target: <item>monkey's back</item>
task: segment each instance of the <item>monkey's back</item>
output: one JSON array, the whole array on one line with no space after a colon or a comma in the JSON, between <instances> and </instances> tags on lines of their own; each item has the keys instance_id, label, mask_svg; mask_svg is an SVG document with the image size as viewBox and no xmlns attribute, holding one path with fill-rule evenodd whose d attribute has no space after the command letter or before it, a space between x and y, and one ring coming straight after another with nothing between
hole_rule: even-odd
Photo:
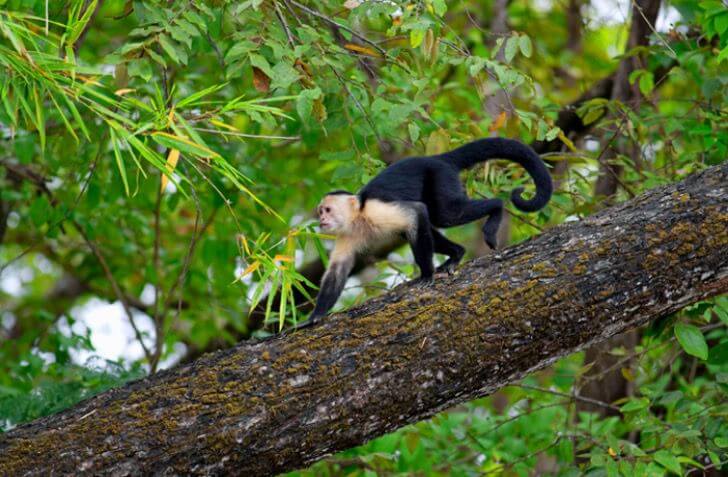
<instances>
[{"instance_id":1,"label":"monkey's back","mask_svg":"<svg viewBox=\"0 0 728 477\"><path fill-rule=\"evenodd\" d=\"M458 180L458 169L449 163L435 157L410 157L394 163L387 167L362 188L358 194L363 203L368 199L379 199L383 201L410 201L427 202L427 192L432 189L432 183L436 177L452 176Z\"/></svg>"}]
</instances>

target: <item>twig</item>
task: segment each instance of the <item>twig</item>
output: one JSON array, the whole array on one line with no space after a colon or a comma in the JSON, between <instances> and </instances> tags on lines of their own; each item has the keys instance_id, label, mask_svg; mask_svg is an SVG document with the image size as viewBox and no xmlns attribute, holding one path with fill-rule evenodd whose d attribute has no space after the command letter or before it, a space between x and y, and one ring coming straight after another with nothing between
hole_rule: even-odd
<instances>
[{"instance_id":1,"label":"twig","mask_svg":"<svg viewBox=\"0 0 728 477\"><path fill-rule=\"evenodd\" d=\"M616 411L620 410L618 407L605 402L582 396L575 394L569 394L535 386L528 385L522 384L514 384L513 387L519 387L523 389L532 390L536 391L555 395L584 402Z\"/></svg>"},{"instance_id":2,"label":"twig","mask_svg":"<svg viewBox=\"0 0 728 477\"><path fill-rule=\"evenodd\" d=\"M358 99L351 91L348 87L338 71L330 64L329 67L343 87L347 93L352 99L355 103L357 107L364 116L370 126L376 137L378 141L382 141L382 138L381 138L374 122Z\"/></svg>"},{"instance_id":3,"label":"twig","mask_svg":"<svg viewBox=\"0 0 728 477\"><path fill-rule=\"evenodd\" d=\"M276 15L284 30L288 39L288 41L291 47L295 47L295 41L291 31L280 9L278 2L274 0L273 4L275 9Z\"/></svg>"},{"instance_id":4,"label":"twig","mask_svg":"<svg viewBox=\"0 0 728 477\"><path fill-rule=\"evenodd\" d=\"M628 194L632 198L636 197L636 193L628 186L621 179L617 173L609 164L603 164L602 159L607 150L611 147L613 143L622 130L627 121L627 117L623 117L618 127L606 145L602 149L596 160L600 165L604 165L606 170L614 179Z\"/></svg>"},{"instance_id":5,"label":"twig","mask_svg":"<svg viewBox=\"0 0 728 477\"><path fill-rule=\"evenodd\" d=\"M655 28L648 20L645 15L642 7L637 4L636 0L632 0L632 5L635 10L638 11L645 23L656 36L663 44L672 54L673 59L677 60L678 58L676 53L665 40Z\"/></svg>"},{"instance_id":6,"label":"twig","mask_svg":"<svg viewBox=\"0 0 728 477\"><path fill-rule=\"evenodd\" d=\"M502 475L506 469L512 468L515 465L525 461L534 457L539 454L543 453L559 444L559 443L564 436L558 435L550 444L542 448L536 450L522 457L511 462L499 464L501 466L487 471L483 475L487 475L496 474Z\"/></svg>"},{"instance_id":7,"label":"twig","mask_svg":"<svg viewBox=\"0 0 728 477\"><path fill-rule=\"evenodd\" d=\"M694 468L688 471L685 475L687 476L693 473L694 472L707 470L723 466L724 464L728 463L728 459L721 461L716 464L712 463L702 468Z\"/></svg>"},{"instance_id":8,"label":"twig","mask_svg":"<svg viewBox=\"0 0 728 477\"><path fill-rule=\"evenodd\" d=\"M124 293L121 290L98 246L92 241L89 238L79 223L74 220L72 223L74 227L83 238L97 259L107 279L110 283L113 291L123 308L131 325L136 337L140 344L147 360L151 362L152 354L144 343L142 335L137 326Z\"/></svg>"},{"instance_id":9,"label":"twig","mask_svg":"<svg viewBox=\"0 0 728 477\"><path fill-rule=\"evenodd\" d=\"M530 409L526 412L523 412L509 418L499 423L493 427L483 433L483 435L487 435L495 431L501 427L520 418L548 408L562 406L569 403L569 401L564 401L562 402L552 403L544 405L534 408Z\"/></svg>"},{"instance_id":10,"label":"twig","mask_svg":"<svg viewBox=\"0 0 728 477\"><path fill-rule=\"evenodd\" d=\"M61 231L64 232L62 223L70 217L77 207L82 197L87 189L103 150L104 142L108 133L107 131L101 138L99 149L90 168L88 175L75 199L72 207L70 207L63 217L49 226L48 231L54 230L56 227L60 227ZM33 184L38 189L48 197L52 205L56 205L56 199L46 185L46 179L40 174L25 166L20 169L24 172L21 176ZM29 246L17 255L1 265L0 266L0 275L11 265L35 249L40 243L36 243ZM3 166L12 171L13 164L5 162L3 162Z\"/></svg>"},{"instance_id":11,"label":"twig","mask_svg":"<svg viewBox=\"0 0 728 477\"><path fill-rule=\"evenodd\" d=\"M510 216L515 218L523 223L532 227L538 231L538 233L543 233L544 228L538 225L532 221L522 215L517 213L508 206L506 209Z\"/></svg>"},{"instance_id":12,"label":"twig","mask_svg":"<svg viewBox=\"0 0 728 477\"><path fill-rule=\"evenodd\" d=\"M196 212L192 238L189 245L187 253L180 272L170 288L167 296L172 297L176 290L181 287L185 279L187 273L198 242L201 237L213 222L219 208L217 207L213 210L208 218L199 230L198 229L200 216L201 216L201 209L199 205L199 201L195 195ZM176 316L178 316L181 310L182 295L179 296Z\"/></svg>"},{"instance_id":13,"label":"twig","mask_svg":"<svg viewBox=\"0 0 728 477\"><path fill-rule=\"evenodd\" d=\"M155 328L155 344L154 353L150 365L151 374L155 372L162 350L162 338L163 330L161 324L162 318L159 313L160 291L162 283L161 274L161 269L159 261L159 256L161 236L160 231L160 217L162 193L162 189L160 186L157 190L157 195L154 212L154 234L153 257L153 264L156 276L154 305L152 315Z\"/></svg>"},{"instance_id":14,"label":"twig","mask_svg":"<svg viewBox=\"0 0 728 477\"><path fill-rule=\"evenodd\" d=\"M369 39L363 35L321 13L303 5L294 0L283 0L287 3L290 3L307 13L313 16L323 20L331 24L348 32L362 41L370 45L383 55L384 57L388 57L387 51L382 48L375 42Z\"/></svg>"}]
</instances>

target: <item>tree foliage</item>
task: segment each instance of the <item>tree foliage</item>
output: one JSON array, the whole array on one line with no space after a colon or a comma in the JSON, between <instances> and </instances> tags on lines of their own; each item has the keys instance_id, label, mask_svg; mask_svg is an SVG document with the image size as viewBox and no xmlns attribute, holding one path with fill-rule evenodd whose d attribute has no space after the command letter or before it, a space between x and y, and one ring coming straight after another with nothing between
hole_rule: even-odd
<instances>
[{"instance_id":1,"label":"tree foliage","mask_svg":"<svg viewBox=\"0 0 728 477\"><path fill-rule=\"evenodd\" d=\"M303 319L293 292L311 293L297 266L326 255L310 213L323 191L336 188L357 189L388 163L402 156L439 152L475 138L493 134L553 144L545 158L554 166L559 186L549 207L535 215L511 217L509 243L516 243L564 221L577 220L601 208L606 198L593 193L598 174L618 170L618 189L608 200L619 201L724 160L728 152L728 126L725 95L728 79L728 10L721 0L670 0L661 6L675 21L674 25L652 25L645 45L624 51L632 16L608 22L598 17L595 1L543 2L348 1L232 0L166 2L161 0L0 0L0 333L0 421L5 428L59 409L74 401L151 370L188 348L205 349L219 337L229 344L252 332L248 315L256 306L265 308L270 331ZM566 474L578 468L612 475L630 470L657 473L722 466L726 459L725 410L728 302L722 299L688 309L645 333L638 348L612 351L624 356L622 372L634 391L610 406L619 408L623 419L578 413L574 397L589 366L579 354L503 393L383 438L316 467L312 472L391 471L527 473L541 465ZM87 321L110 319L92 311L102 302L114 302L140 353L113 364L78 359L100 351ZM370 269L364 285L352 278L342 306L358 303L392 283L412 276L416 272L404 250ZM506 197L515 184L530 185L521 169L498 163L476 168L464 178L469 194ZM565 108L613 73L624 57L638 61L627 80L639 93L627 103L608 94ZM470 255L480 253L477 225L448 232L457 240L470 244ZM507 33L496 33L489 20L507 4ZM583 128L559 127L560 112L576 110Z\"/></svg>"}]
</instances>

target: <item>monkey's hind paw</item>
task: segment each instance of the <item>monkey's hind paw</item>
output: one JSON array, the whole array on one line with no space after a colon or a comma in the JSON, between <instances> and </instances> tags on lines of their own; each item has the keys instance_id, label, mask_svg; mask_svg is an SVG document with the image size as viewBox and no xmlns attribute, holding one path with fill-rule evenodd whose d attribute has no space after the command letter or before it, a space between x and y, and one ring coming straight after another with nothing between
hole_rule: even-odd
<instances>
[{"instance_id":1,"label":"monkey's hind paw","mask_svg":"<svg viewBox=\"0 0 728 477\"><path fill-rule=\"evenodd\" d=\"M325 315L321 315L315 316L312 315L310 318L305 321L297 324L293 329L298 330L311 327L321 322Z\"/></svg>"},{"instance_id":2,"label":"monkey's hind paw","mask_svg":"<svg viewBox=\"0 0 728 477\"><path fill-rule=\"evenodd\" d=\"M449 276L454 274L457 266L457 262L452 262L448 260L438 267L437 266L435 276L441 276L445 275Z\"/></svg>"},{"instance_id":3,"label":"monkey's hind paw","mask_svg":"<svg viewBox=\"0 0 728 477\"><path fill-rule=\"evenodd\" d=\"M495 236L486 236L484 240L485 242L491 250L496 250L497 246L497 240Z\"/></svg>"}]
</instances>

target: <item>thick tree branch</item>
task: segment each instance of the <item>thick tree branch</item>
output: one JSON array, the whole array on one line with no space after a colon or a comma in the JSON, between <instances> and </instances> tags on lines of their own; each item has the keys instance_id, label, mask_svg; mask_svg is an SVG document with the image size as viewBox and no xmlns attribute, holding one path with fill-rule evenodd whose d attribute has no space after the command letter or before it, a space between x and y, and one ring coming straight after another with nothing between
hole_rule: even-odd
<instances>
[{"instance_id":1,"label":"thick tree branch","mask_svg":"<svg viewBox=\"0 0 728 477\"><path fill-rule=\"evenodd\" d=\"M334 451L345 449L468 400L482 396L554 362L558 358L701 300L728 291L728 163L693 175L681 183L656 189L577 223L556 227L539 237L495 255L468 263L453 277L437 281L428 291L405 284L359 307L330 317L319 326L260 342L246 343L94 397L64 412L35 421L0 436L0 475L94 474L215 474L268 475L307 465Z\"/></svg>"}]
</instances>

